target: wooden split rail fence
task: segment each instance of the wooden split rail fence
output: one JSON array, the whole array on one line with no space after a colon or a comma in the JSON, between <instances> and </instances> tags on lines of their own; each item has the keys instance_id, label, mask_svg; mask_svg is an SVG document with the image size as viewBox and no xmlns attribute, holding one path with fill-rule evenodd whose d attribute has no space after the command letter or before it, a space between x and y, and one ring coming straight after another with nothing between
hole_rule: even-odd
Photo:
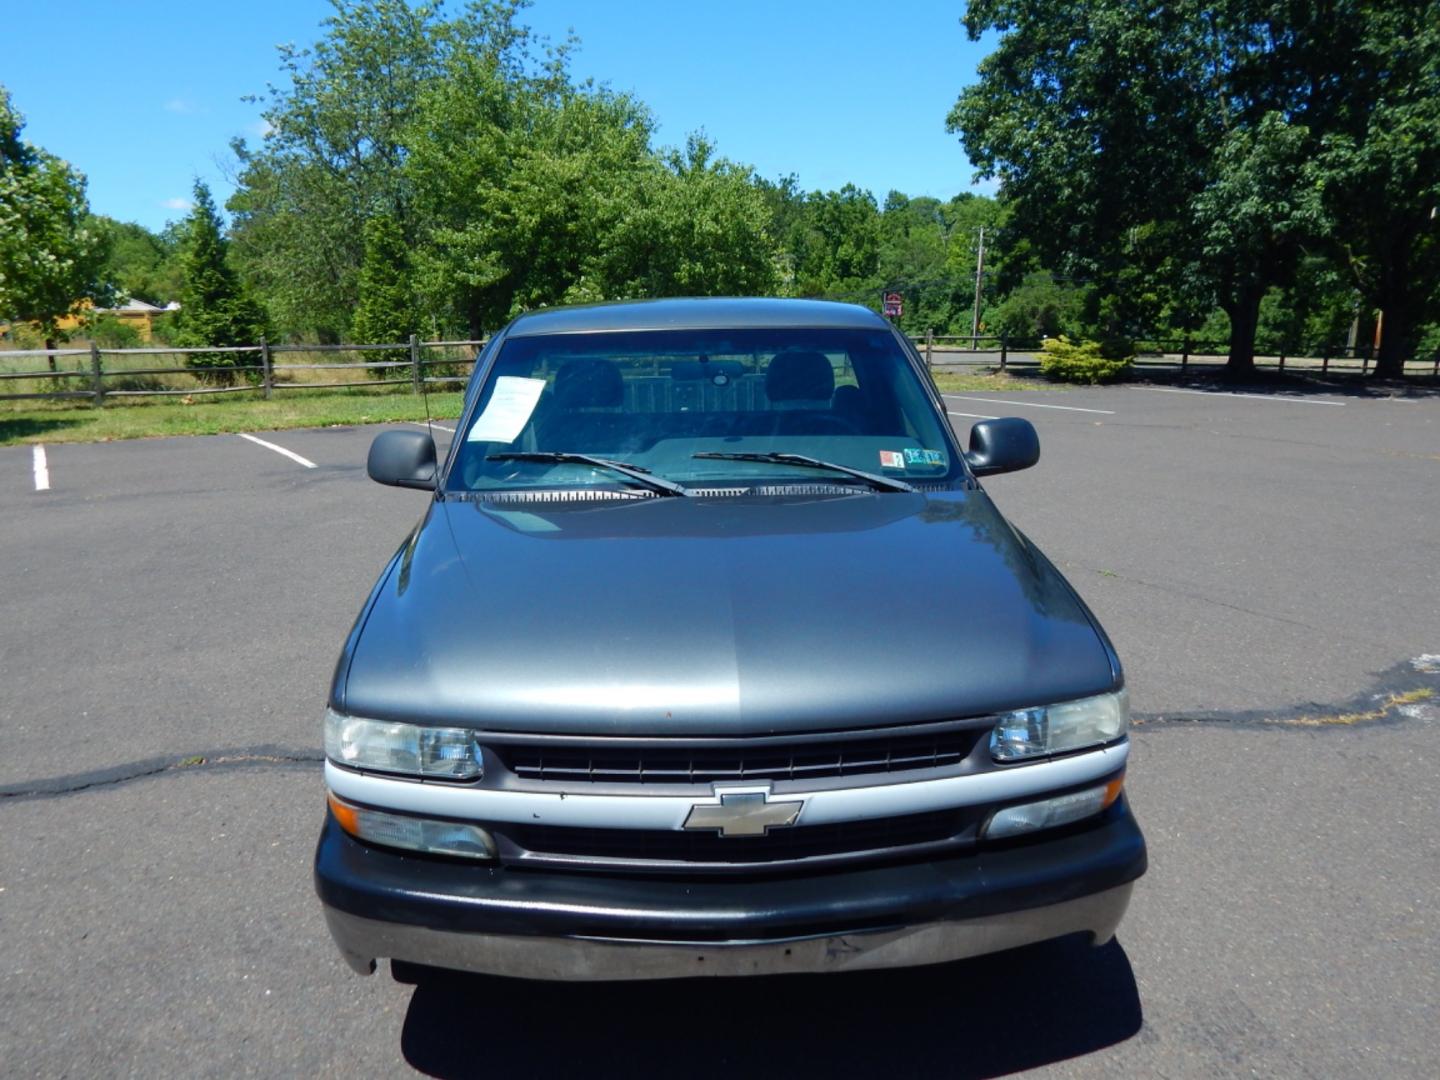
<instances>
[{"instance_id":1,"label":"wooden split rail fence","mask_svg":"<svg viewBox=\"0 0 1440 1080\"><path fill-rule=\"evenodd\" d=\"M464 382L484 341L420 341L413 334L408 342L386 345L273 345L263 341L257 346L180 348L172 347L104 349L92 342L88 348L0 351L0 365L12 358L44 358L54 365L57 359L87 357L89 363L82 367L16 371L0 370L0 400L42 399L87 399L100 406L108 399L258 392L268 401L275 392L301 389L395 387L408 383L417 395L427 385ZM253 356L252 362L229 365L130 366L131 357L217 355ZM405 359L366 358L336 362L286 363L275 358L293 354L328 354L403 353ZM315 381L295 379L295 373L364 371L370 378L338 380L332 376ZM23 392L4 392L21 380L49 382L49 389ZM165 385L164 378L193 382L187 386ZM373 377L376 372L395 371L400 377ZM136 387L136 381L155 380L155 385ZM106 357L123 360L122 364L106 364ZM115 380L124 380L132 385L116 388Z\"/></svg>"},{"instance_id":2,"label":"wooden split rail fence","mask_svg":"<svg viewBox=\"0 0 1440 1080\"><path fill-rule=\"evenodd\" d=\"M930 331L923 337L910 338L931 368L940 370L988 365L1003 371L1012 368L1038 368L1043 339L977 335L936 335ZM1135 367L1186 371L1224 366L1228 351L1228 342L1181 339L1140 339L1135 341ZM1331 372L1368 374L1373 361L1369 351L1364 347L1337 346L1315 353L1303 350L1255 355L1255 367L1283 372L1288 369L1327 374ZM1440 350L1432 357L1416 357L1406 361L1405 374L1440 376Z\"/></svg>"},{"instance_id":3,"label":"wooden split rail fence","mask_svg":"<svg viewBox=\"0 0 1440 1080\"><path fill-rule=\"evenodd\" d=\"M421 341L413 334L406 343L374 345L260 345L236 347L104 349L91 342L88 348L0 351L0 400L45 399L82 399L101 406L109 399L257 392L269 400L275 392L302 389L397 387L407 384L418 395L427 385L462 383L485 341ZM940 371L979 367L1031 369L1038 367L1042 341L1001 336L955 336L930 333L911 339L929 367ZM1187 371L1224 365L1227 344L1183 339L1137 341L1136 367ZM1368 351L1337 346L1318 355L1279 354L1255 357L1258 368L1367 374L1372 363ZM129 366L131 358L217 354L254 357L251 363L217 366ZM53 366L58 358L89 358L83 367L17 371L3 370L10 359L45 358ZM1440 376L1440 356L1415 359L1406 363L1406 375ZM323 355L341 353L360 354L355 360L286 363L275 358L294 354ZM300 380L296 373L365 372L370 378ZM27 381L46 385L45 390L6 391ZM404 354L405 359L364 359L366 353ZM390 371L400 377L374 377L376 373ZM106 357L122 361L107 365ZM182 379L190 385L172 385Z\"/></svg>"}]
</instances>

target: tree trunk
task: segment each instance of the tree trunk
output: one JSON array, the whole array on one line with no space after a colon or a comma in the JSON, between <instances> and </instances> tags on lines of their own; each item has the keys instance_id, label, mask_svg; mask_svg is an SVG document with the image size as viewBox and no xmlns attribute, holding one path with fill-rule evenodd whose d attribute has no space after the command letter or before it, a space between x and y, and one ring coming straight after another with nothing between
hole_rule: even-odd
<instances>
[{"instance_id":1,"label":"tree trunk","mask_svg":"<svg viewBox=\"0 0 1440 1080\"><path fill-rule=\"evenodd\" d=\"M1250 288L1239 291L1233 299L1222 305L1230 320L1229 352L1224 375L1231 378L1252 376L1255 371L1254 354L1260 304L1264 290Z\"/></svg>"},{"instance_id":2,"label":"tree trunk","mask_svg":"<svg viewBox=\"0 0 1440 1080\"><path fill-rule=\"evenodd\" d=\"M482 302L478 294L472 291L465 301L465 315L468 333L471 340L479 340L483 330L484 319Z\"/></svg>"},{"instance_id":3,"label":"tree trunk","mask_svg":"<svg viewBox=\"0 0 1440 1080\"><path fill-rule=\"evenodd\" d=\"M1382 308L1381 339L1372 376L1379 379L1398 379L1404 376L1404 364L1411 356L1418 343L1420 324L1415 315L1415 309L1406 297L1402 298L1393 294L1386 298L1389 302Z\"/></svg>"},{"instance_id":4,"label":"tree trunk","mask_svg":"<svg viewBox=\"0 0 1440 1080\"><path fill-rule=\"evenodd\" d=\"M1434 279L1424 273L1416 258L1422 225L1411 221L1411 227L1397 230L1383 248L1373 302L1381 312L1381 338L1372 375L1379 379L1402 378L1406 359L1410 358L1418 344L1421 319L1427 289L1421 282Z\"/></svg>"},{"instance_id":5,"label":"tree trunk","mask_svg":"<svg viewBox=\"0 0 1440 1080\"><path fill-rule=\"evenodd\" d=\"M47 353L48 369L52 372L57 372L57 362L53 351ZM52 338L48 337L44 339L44 348L47 350L53 350L58 348L58 343Z\"/></svg>"}]
</instances>

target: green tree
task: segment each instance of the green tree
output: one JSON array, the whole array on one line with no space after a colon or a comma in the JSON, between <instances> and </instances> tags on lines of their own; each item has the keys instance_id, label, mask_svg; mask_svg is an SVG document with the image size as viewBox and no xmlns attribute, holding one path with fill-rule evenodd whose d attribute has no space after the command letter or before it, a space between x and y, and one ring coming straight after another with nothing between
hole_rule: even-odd
<instances>
[{"instance_id":1,"label":"green tree","mask_svg":"<svg viewBox=\"0 0 1440 1080\"><path fill-rule=\"evenodd\" d=\"M109 302L113 293L105 277L106 237L89 216L84 177L65 162L22 139L23 117L13 108L8 91L0 85L0 318L38 324L48 348L54 348L60 333L57 322L89 300L100 306ZM53 355L49 367L56 369Z\"/></svg>"},{"instance_id":2,"label":"green tree","mask_svg":"<svg viewBox=\"0 0 1440 1080\"><path fill-rule=\"evenodd\" d=\"M187 221L180 259L182 274L181 307L176 316L174 340L184 347L217 346L228 347L257 346L268 330L264 311L250 296L229 265L221 220L208 187L197 179L194 188L194 207ZM187 354L186 363L207 379L227 386L234 381L236 366L253 363L253 358L242 360L243 352L199 352Z\"/></svg>"},{"instance_id":3,"label":"green tree","mask_svg":"<svg viewBox=\"0 0 1440 1080\"><path fill-rule=\"evenodd\" d=\"M97 215L94 221L107 237L108 243L106 274L120 292L127 296L160 306L178 298L180 292L181 274L179 259L180 236L178 228L169 227L157 234L138 224Z\"/></svg>"},{"instance_id":4,"label":"green tree","mask_svg":"<svg viewBox=\"0 0 1440 1080\"><path fill-rule=\"evenodd\" d=\"M985 304L997 299L997 270L1010 259L1001 241L1005 208L994 199L966 192L945 203L930 197L912 198L891 190L881 208L869 192L848 184L839 191L803 193L792 175L776 181L752 180L769 214L769 232L776 244L777 287L784 295L821 297L865 304L878 310L883 292L900 291L906 305L899 325L913 334L928 331L970 333L976 261L982 227L986 230Z\"/></svg>"},{"instance_id":5,"label":"green tree","mask_svg":"<svg viewBox=\"0 0 1440 1080\"><path fill-rule=\"evenodd\" d=\"M1014 230L1006 227L1009 219L1008 206L993 198L968 192L956 196L942 207L948 235L945 272L950 288L950 317L947 325L951 333L966 335L971 334L974 318L975 275L979 261L982 230L984 243L984 263L981 281L981 307L980 334L1001 333L988 312L1002 295L1019 284L1019 277L1014 270L1015 260L1010 253L1017 239Z\"/></svg>"},{"instance_id":6,"label":"green tree","mask_svg":"<svg viewBox=\"0 0 1440 1080\"><path fill-rule=\"evenodd\" d=\"M1383 312L1382 338L1374 373L1381 378L1401 376L1405 360L1417 353L1426 321L1440 318L1440 125L1440 3L1435 0L1359 0L1318 6L1297 2L1280 5L1290 31L1285 40L1286 66L1306 104L1308 118L1321 135L1308 173L1328 212L1328 247L1349 271L1366 307Z\"/></svg>"},{"instance_id":7,"label":"green tree","mask_svg":"<svg viewBox=\"0 0 1440 1080\"><path fill-rule=\"evenodd\" d=\"M986 314L988 332L1026 341L1063 335L1078 337L1084 333L1084 298L1079 288L1058 281L1047 271L1032 271Z\"/></svg>"},{"instance_id":8,"label":"green tree","mask_svg":"<svg viewBox=\"0 0 1440 1080\"><path fill-rule=\"evenodd\" d=\"M1242 374L1252 369L1259 305L1269 286L1287 284L1318 218L1314 194L1304 170L1312 136L1274 64L1283 28L1261 4L1240 0L1133 3L1129 0L971 0L964 22L973 38L988 30L1002 31L998 48L981 63L981 81L963 92L947 120L985 176L999 176L1015 229L1053 266L1099 285L1093 313L1109 336L1125 335L1169 305L1202 308L1217 302L1231 318L1230 371Z\"/></svg>"},{"instance_id":9,"label":"green tree","mask_svg":"<svg viewBox=\"0 0 1440 1080\"><path fill-rule=\"evenodd\" d=\"M238 190L230 200L237 265L265 300L287 335L315 334L325 341L344 337L358 300L360 268L364 258L363 223L378 212L395 220L407 242L414 242L423 228L416 214L405 140L427 88L453 74L467 57L489 63L503 80L517 79L537 66L530 34L515 18L524 4L510 0L478 0L453 17L446 17L439 2L411 5L404 0L332 0L335 12L324 23L324 35L311 49L281 46L282 84L268 90L263 116L271 128L258 149L232 143L240 165Z\"/></svg>"},{"instance_id":10,"label":"green tree","mask_svg":"<svg viewBox=\"0 0 1440 1080\"><path fill-rule=\"evenodd\" d=\"M135 326L110 314L101 314L86 321L86 335L103 349L121 349L141 347L145 344L140 332Z\"/></svg>"},{"instance_id":11,"label":"green tree","mask_svg":"<svg viewBox=\"0 0 1440 1080\"><path fill-rule=\"evenodd\" d=\"M1199 326L1214 303L1229 317L1231 370L1249 370L1264 296L1294 291L1310 259L1322 253L1349 271L1364 307L1382 310L1385 325L1377 376L1397 375L1440 305L1440 233L1433 213L1440 202L1440 2L1433 0L1343 0L1319 5L1301 0L1147 0L970 0L965 22L972 35L999 29L1001 45L982 64L980 83L963 92L948 120L984 173L999 176L1019 233L1056 267L1095 283L1097 318L1121 324L1165 314L1183 328Z\"/></svg>"},{"instance_id":12,"label":"green tree","mask_svg":"<svg viewBox=\"0 0 1440 1080\"><path fill-rule=\"evenodd\" d=\"M777 287L782 295L791 296L799 295L798 284L799 267L805 260L810 238L805 193L800 189L797 177L792 174L773 182L757 177L753 182L767 208L770 234L777 246L776 261Z\"/></svg>"},{"instance_id":13,"label":"green tree","mask_svg":"<svg viewBox=\"0 0 1440 1080\"><path fill-rule=\"evenodd\" d=\"M351 334L354 341L361 344L386 344L404 341L418 329L409 277L408 251L400 228L393 218L382 214L367 220L364 230L364 257L359 276L359 302L352 321ZM372 368L372 374L379 378L396 377L404 373L402 368ZM380 352L380 357L388 361L408 360L408 351Z\"/></svg>"},{"instance_id":14,"label":"green tree","mask_svg":"<svg viewBox=\"0 0 1440 1080\"><path fill-rule=\"evenodd\" d=\"M880 220L877 274L883 289L901 291L906 305L899 325L908 332L923 334L927 329L946 326L952 314L954 283L947 273L947 246L949 239L944 205L939 200L927 197L911 198L893 189L884 200Z\"/></svg>"},{"instance_id":15,"label":"green tree","mask_svg":"<svg viewBox=\"0 0 1440 1080\"><path fill-rule=\"evenodd\" d=\"M1317 354L1324 350L1335 356L1335 348L1344 346L1361 300L1348 268L1318 252L1304 256L1290 287L1271 289L1262 303L1257 337L1258 347L1267 354L1297 355L1303 352Z\"/></svg>"},{"instance_id":16,"label":"green tree","mask_svg":"<svg viewBox=\"0 0 1440 1080\"><path fill-rule=\"evenodd\" d=\"M639 176L652 168L649 112L629 97L589 87L574 88L553 68L526 75L504 66L497 57L459 51L447 58L446 73L428 87L407 140L406 175L422 227L416 247L417 279L426 313L477 338L530 307L605 296L608 281L592 279L603 240L629 211Z\"/></svg>"},{"instance_id":17,"label":"green tree","mask_svg":"<svg viewBox=\"0 0 1440 1080\"><path fill-rule=\"evenodd\" d=\"M821 295L838 291L867 292L878 288L880 230L878 206L872 193L847 183L838 191L812 193L806 198L808 223L815 236L801 267L801 281L808 292Z\"/></svg>"},{"instance_id":18,"label":"green tree","mask_svg":"<svg viewBox=\"0 0 1440 1080\"><path fill-rule=\"evenodd\" d=\"M752 295L772 293L778 283L774 243L769 235L770 211L748 168L714 157L712 144L702 136L691 136L683 153L674 151L637 169L619 192L623 201L614 224L600 239L600 251L584 265L585 286L608 298L668 296Z\"/></svg>"}]
</instances>

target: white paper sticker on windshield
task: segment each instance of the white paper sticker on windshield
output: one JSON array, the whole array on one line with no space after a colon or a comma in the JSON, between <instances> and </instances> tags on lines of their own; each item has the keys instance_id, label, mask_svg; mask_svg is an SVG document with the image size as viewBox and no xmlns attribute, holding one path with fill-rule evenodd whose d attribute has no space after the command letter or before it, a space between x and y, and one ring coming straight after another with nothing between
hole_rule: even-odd
<instances>
[{"instance_id":1,"label":"white paper sticker on windshield","mask_svg":"<svg viewBox=\"0 0 1440 1080\"><path fill-rule=\"evenodd\" d=\"M483 413L478 417L468 432L467 441L510 443L518 436L531 416L546 385L546 380L521 377L501 376L496 381L495 387Z\"/></svg>"}]
</instances>

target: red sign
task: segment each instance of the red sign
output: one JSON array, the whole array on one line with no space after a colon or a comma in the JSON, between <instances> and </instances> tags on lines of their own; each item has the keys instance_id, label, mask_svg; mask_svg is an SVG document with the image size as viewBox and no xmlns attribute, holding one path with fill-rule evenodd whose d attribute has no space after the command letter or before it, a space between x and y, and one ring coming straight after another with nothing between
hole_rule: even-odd
<instances>
[{"instance_id":1,"label":"red sign","mask_svg":"<svg viewBox=\"0 0 1440 1080\"><path fill-rule=\"evenodd\" d=\"M900 293L892 293L884 294L883 301L883 315L890 318L900 318L903 314L903 299Z\"/></svg>"}]
</instances>

